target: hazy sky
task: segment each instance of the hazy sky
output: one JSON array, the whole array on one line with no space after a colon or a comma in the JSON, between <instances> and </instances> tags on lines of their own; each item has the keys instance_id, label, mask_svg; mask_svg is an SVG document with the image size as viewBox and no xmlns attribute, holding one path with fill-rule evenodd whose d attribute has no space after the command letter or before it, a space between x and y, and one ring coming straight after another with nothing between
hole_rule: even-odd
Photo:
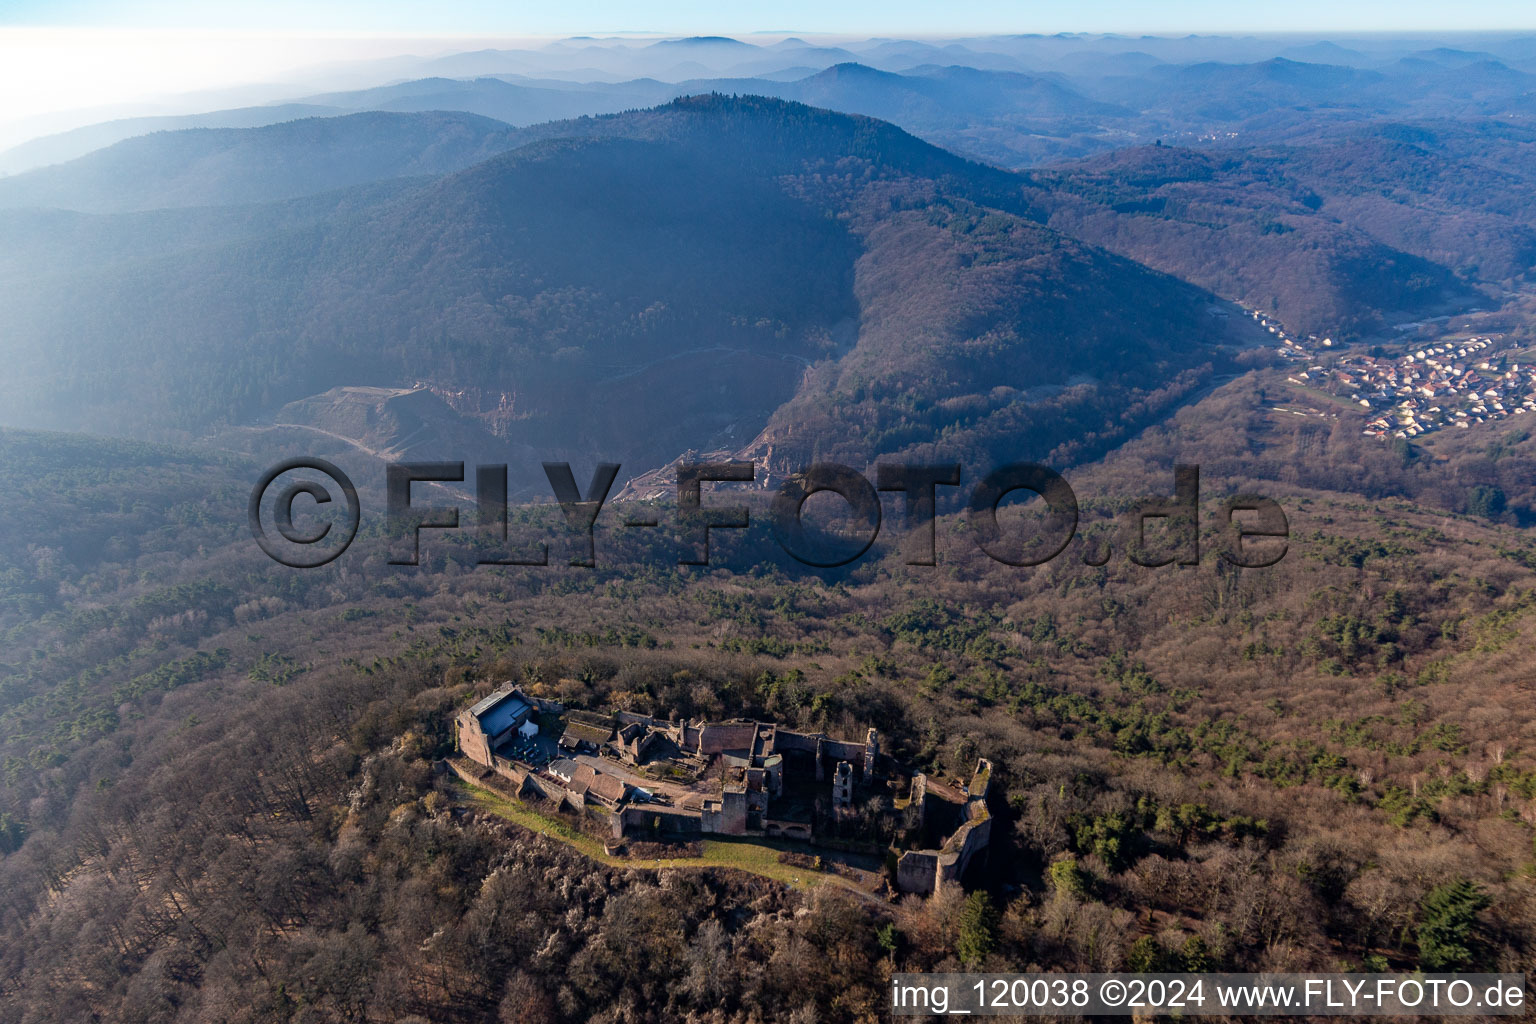
<instances>
[{"instance_id":1,"label":"hazy sky","mask_svg":"<svg viewBox=\"0 0 1536 1024\"><path fill-rule=\"evenodd\" d=\"M1062 31L1396 31L1420 29L1536 28L1536 5L1527 0L1345 0L1289 0L1280 4L1247 0L1032 0L727 0L437 0L144 0L0 0L0 24L212 28L276 31L559 34L619 31L700 33L770 31L879 34Z\"/></svg>"}]
</instances>

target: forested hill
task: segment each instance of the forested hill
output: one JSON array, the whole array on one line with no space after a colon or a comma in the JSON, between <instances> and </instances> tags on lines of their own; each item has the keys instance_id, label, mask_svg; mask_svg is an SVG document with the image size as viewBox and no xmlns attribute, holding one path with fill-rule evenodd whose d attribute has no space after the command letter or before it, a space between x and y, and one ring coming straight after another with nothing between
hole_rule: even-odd
<instances>
[{"instance_id":1,"label":"forested hill","mask_svg":"<svg viewBox=\"0 0 1536 1024\"><path fill-rule=\"evenodd\" d=\"M1277 316L1294 331L1358 338L1433 309L1487 305L1489 286L1518 282L1536 266L1536 131L1522 121L1475 120L1325 125L1290 144L1209 149L1141 145L1027 174L1032 210L1050 225Z\"/></svg>"},{"instance_id":2,"label":"forested hill","mask_svg":"<svg viewBox=\"0 0 1536 1024\"><path fill-rule=\"evenodd\" d=\"M648 111L542 127L520 148L398 195L261 236L34 281L18 273L8 290L9 415L18 422L126 433L205 432L222 424L254 422L295 400L343 385L406 386L423 379L454 395L457 408L514 442L561 454L620 459L641 472L692 448L745 446L796 395L820 409L842 405L837 443L857 456L922 440L967 416L967 450L982 452L1008 440L1017 425L985 414L1032 388L1045 388L1061 424L1039 438L1046 451L1072 435L1124 431L1124 411L1173 382L1180 394L1219 360L1223 334L1209 294L1020 218L1017 177L949 154L884 123L769 99L705 96ZM160 220L144 217L146 253Z\"/></svg>"},{"instance_id":3,"label":"forested hill","mask_svg":"<svg viewBox=\"0 0 1536 1024\"><path fill-rule=\"evenodd\" d=\"M30 210L0 211L0 298L5 299L8 423L155 437L196 437L229 425L260 423L290 403L346 386L433 387L470 423L444 436L481 432L558 456L617 458L639 474L691 450L839 452L852 462L944 442L968 459L1021 443L1068 461L1098 451L1172 408L1222 370L1231 327L1215 297L1266 310L1297 332L1357 338L1401 320L1484 303L1487 287L1521 277L1536 257L1536 221L1522 160L1534 142L1524 128L1481 122L1360 126L1282 146L1217 151L1146 145L1024 176L968 161L883 122L765 97L707 94L644 110L517 129L468 114L369 114L252 129L161 133L7 183L89 206L136 208L204 201L218 205L103 215ZM126 175L139 160L155 173Z\"/></svg>"},{"instance_id":4,"label":"forested hill","mask_svg":"<svg viewBox=\"0 0 1536 1024\"><path fill-rule=\"evenodd\" d=\"M1378 229L1373 216L1348 216L1348 201L1327 196L1348 183L1306 171L1314 167L1312 146L1293 153L1221 153L1153 146L1129 149L1054 170L1033 173L1036 201L1051 225L1276 316L1297 332L1357 337L1381 329L1393 313L1410 320L1415 313L1447 304L1468 306L1477 300L1470 284L1427 256L1392 245L1412 243L1402 232Z\"/></svg>"}]
</instances>

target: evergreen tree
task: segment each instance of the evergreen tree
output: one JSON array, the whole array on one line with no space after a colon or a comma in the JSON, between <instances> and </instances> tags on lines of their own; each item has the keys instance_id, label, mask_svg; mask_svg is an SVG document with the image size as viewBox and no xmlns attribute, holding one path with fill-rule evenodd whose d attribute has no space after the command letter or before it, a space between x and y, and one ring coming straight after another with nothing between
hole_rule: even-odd
<instances>
[{"instance_id":1,"label":"evergreen tree","mask_svg":"<svg viewBox=\"0 0 1536 1024\"><path fill-rule=\"evenodd\" d=\"M957 951L960 958L967 967L976 967L996 949L999 915L988 894L983 891L976 891L968 897L961 915L960 932Z\"/></svg>"},{"instance_id":2,"label":"evergreen tree","mask_svg":"<svg viewBox=\"0 0 1536 1024\"><path fill-rule=\"evenodd\" d=\"M1458 879L1434 888L1421 903L1421 920L1417 932L1421 967L1431 971L1464 969L1474 965L1478 955L1475 931L1477 914L1491 906L1492 900L1480 887L1464 879Z\"/></svg>"}]
</instances>

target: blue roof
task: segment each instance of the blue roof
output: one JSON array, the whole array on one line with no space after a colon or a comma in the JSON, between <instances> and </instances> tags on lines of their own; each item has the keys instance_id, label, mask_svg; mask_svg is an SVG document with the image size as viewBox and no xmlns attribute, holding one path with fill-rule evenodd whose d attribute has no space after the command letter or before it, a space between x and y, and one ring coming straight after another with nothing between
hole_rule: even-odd
<instances>
[{"instance_id":1,"label":"blue roof","mask_svg":"<svg viewBox=\"0 0 1536 1024\"><path fill-rule=\"evenodd\" d=\"M531 709L531 705L508 689L494 694L473 706L470 711L480 722L481 728L486 735L494 737L519 723Z\"/></svg>"}]
</instances>

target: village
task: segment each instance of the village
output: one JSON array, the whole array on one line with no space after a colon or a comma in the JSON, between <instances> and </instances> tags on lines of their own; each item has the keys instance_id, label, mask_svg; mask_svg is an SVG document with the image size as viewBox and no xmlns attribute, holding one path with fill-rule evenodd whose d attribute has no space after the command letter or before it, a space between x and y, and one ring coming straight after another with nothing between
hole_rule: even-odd
<instances>
[{"instance_id":1,"label":"village","mask_svg":"<svg viewBox=\"0 0 1536 1024\"><path fill-rule=\"evenodd\" d=\"M1536 411L1536 364L1510 360L1507 351L1491 338L1475 337L1464 340L1424 346L1394 359L1369 355L1346 356L1329 366L1312 365L1291 375L1292 383L1314 386L1354 403L1372 416L1363 429L1364 435L1379 438L1411 438L1447 428L1466 428Z\"/></svg>"},{"instance_id":2,"label":"village","mask_svg":"<svg viewBox=\"0 0 1536 1024\"><path fill-rule=\"evenodd\" d=\"M708 835L753 838L816 852L859 853L890 866L885 886L889 891L930 894L963 884L968 870L985 859L993 817L988 805L991 764L981 758L967 780L910 773L880 751L877 730L869 729L861 740L843 740L746 719L721 722L667 721L625 711L608 713L571 710L506 683L453 719L459 756L447 765L471 785L492 785L520 799L602 824L612 840L686 841Z\"/></svg>"},{"instance_id":3,"label":"village","mask_svg":"<svg viewBox=\"0 0 1536 1024\"><path fill-rule=\"evenodd\" d=\"M1448 428L1466 428L1515 416L1536 414L1536 361L1520 361L1519 352L1496 336L1455 338L1420 344L1396 356L1380 354L1342 354L1322 363L1319 350L1334 348L1333 339L1311 336L1302 341L1288 335L1279 323L1257 310L1249 314L1281 342L1275 351L1280 358L1297 366L1287 375L1287 383L1324 392L1359 408L1370 417L1361 433L1379 439L1408 439ZM1399 325L1399 330L1423 326L1416 323Z\"/></svg>"}]
</instances>

